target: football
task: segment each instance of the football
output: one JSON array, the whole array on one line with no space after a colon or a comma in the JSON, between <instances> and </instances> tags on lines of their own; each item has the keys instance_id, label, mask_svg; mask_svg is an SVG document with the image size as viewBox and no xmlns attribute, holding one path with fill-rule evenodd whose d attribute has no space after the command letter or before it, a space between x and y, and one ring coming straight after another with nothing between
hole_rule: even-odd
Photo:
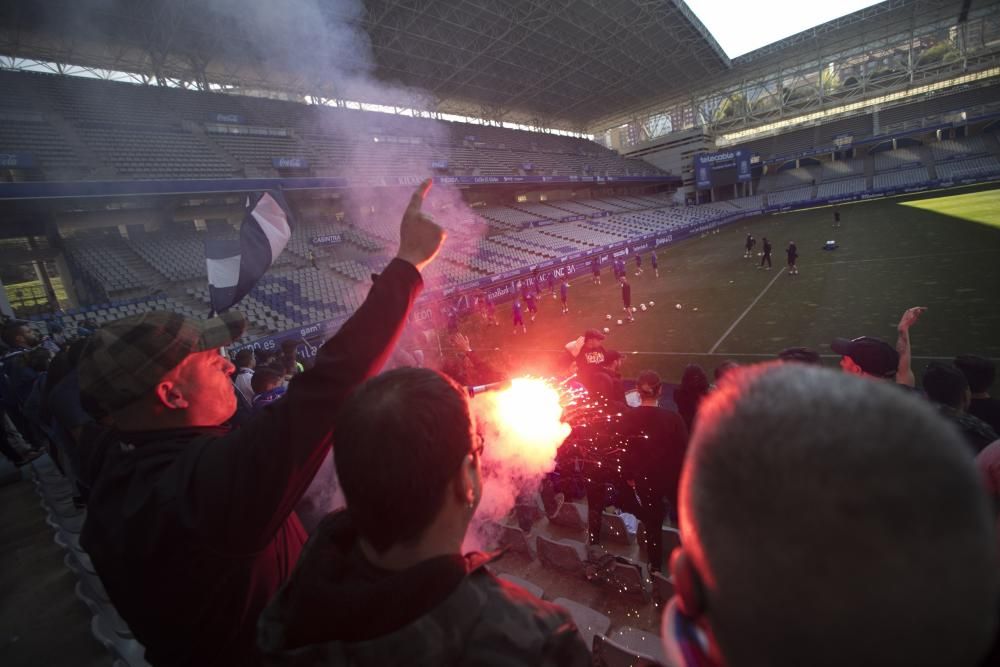
<instances>
[{"instance_id":1,"label":"football","mask_svg":"<svg viewBox=\"0 0 1000 667\"><path fill-rule=\"evenodd\" d=\"M612 315L611 314L607 314L606 317L607 320L611 320L612 319Z\"/></svg>"},{"instance_id":2,"label":"football","mask_svg":"<svg viewBox=\"0 0 1000 667\"><path fill-rule=\"evenodd\" d=\"M623 323L624 322L620 319L618 319L617 322L618 325L622 325Z\"/></svg>"},{"instance_id":3,"label":"football","mask_svg":"<svg viewBox=\"0 0 1000 667\"><path fill-rule=\"evenodd\" d=\"M645 312L647 308L646 304L642 304L641 303L640 308L643 312Z\"/></svg>"},{"instance_id":4,"label":"football","mask_svg":"<svg viewBox=\"0 0 1000 667\"><path fill-rule=\"evenodd\" d=\"M679 310L682 309L682 305L679 303L678 302L675 306L675 308Z\"/></svg>"},{"instance_id":5,"label":"football","mask_svg":"<svg viewBox=\"0 0 1000 667\"><path fill-rule=\"evenodd\" d=\"M610 328L604 326L603 331L606 334L610 332Z\"/></svg>"},{"instance_id":6,"label":"football","mask_svg":"<svg viewBox=\"0 0 1000 667\"><path fill-rule=\"evenodd\" d=\"M637 307L633 306L631 308L632 312L636 312L637 311Z\"/></svg>"},{"instance_id":7,"label":"football","mask_svg":"<svg viewBox=\"0 0 1000 667\"><path fill-rule=\"evenodd\" d=\"M652 301L650 301L648 305L650 306L648 307L652 307L654 306L654 302Z\"/></svg>"}]
</instances>

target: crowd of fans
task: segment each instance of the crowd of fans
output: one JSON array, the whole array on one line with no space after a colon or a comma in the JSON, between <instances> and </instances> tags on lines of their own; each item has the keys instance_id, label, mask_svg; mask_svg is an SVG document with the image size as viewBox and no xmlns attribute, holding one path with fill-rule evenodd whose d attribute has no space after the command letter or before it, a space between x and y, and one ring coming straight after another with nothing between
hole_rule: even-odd
<instances>
[{"instance_id":1,"label":"crowd of fans","mask_svg":"<svg viewBox=\"0 0 1000 667\"><path fill-rule=\"evenodd\" d=\"M589 651L568 612L496 577L487 568L497 555L461 551L482 494L481 458L484 449L460 375L478 363L465 335L451 331L461 362L446 373L413 367L420 345L412 340L393 353L422 282L420 271L435 257L446 235L421 209L421 187L402 216L399 252L377 279L362 307L303 365L297 340L270 354L240 350L233 364L218 351L241 336L246 322L233 311L205 321L157 311L110 323L77 340L37 336L26 322L3 322L1 454L20 467L47 451L73 485L76 503L88 511L81 539L111 599L154 665L208 664L421 665L589 665ZM655 527L671 514L679 520L682 546L663 555L659 530L649 531L646 553L651 571L669 568L677 594L664 607L661 632L667 657L676 665L988 665L995 659L1000 590L997 519L1000 502L1000 401L989 396L996 369L990 360L969 355L929 365L918 387L910 367L909 332L924 309L904 312L896 345L871 337L833 340L844 373L820 367L816 351L789 347L773 362L744 367L726 361L709 374L690 365L669 398L660 375L646 370L637 376L630 406L618 352L603 348L604 334L592 329L567 345L567 364L591 394L615 405L622 418L607 435L627 442L620 475L573 480L574 467L556 469L561 491L588 497L592 556L600 557L600 512L611 503ZM305 521L298 510L331 454L347 509Z\"/></svg>"}]
</instances>

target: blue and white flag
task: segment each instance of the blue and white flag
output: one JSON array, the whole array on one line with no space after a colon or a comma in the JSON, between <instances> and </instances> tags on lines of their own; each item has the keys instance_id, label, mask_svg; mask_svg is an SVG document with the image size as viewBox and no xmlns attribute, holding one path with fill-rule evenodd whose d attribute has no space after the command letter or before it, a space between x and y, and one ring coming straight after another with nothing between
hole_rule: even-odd
<instances>
[{"instance_id":1,"label":"blue and white flag","mask_svg":"<svg viewBox=\"0 0 1000 667\"><path fill-rule=\"evenodd\" d=\"M280 192L272 191L248 197L239 239L215 239L204 242L211 304L214 312L222 312L234 305L247 295L281 253L290 239L292 219L289 208Z\"/></svg>"}]
</instances>

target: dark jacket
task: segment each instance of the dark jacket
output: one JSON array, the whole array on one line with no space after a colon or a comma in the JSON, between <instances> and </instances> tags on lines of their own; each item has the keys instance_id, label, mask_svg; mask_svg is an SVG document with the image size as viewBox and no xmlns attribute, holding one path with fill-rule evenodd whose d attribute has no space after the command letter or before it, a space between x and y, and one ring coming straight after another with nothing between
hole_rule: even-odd
<instances>
[{"instance_id":1,"label":"dark jacket","mask_svg":"<svg viewBox=\"0 0 1000 667\"><path fill-rule=\"evenodd\" d=\"M399 573L371 566L358 548L358 537L347 510L327 516L311 538L292 577L260 617L259 643L269 662L278 665L350 665L354 667L406 667L499 666L585 667L591 664L588 650L567 612L493 576L484 566L493 558L481 553L435 557Z\"/></svg>"},{"instance_id":2,"label":"dark jacket","mask_svg":"<svg viewBox=\"0 0 1000 667\"><path fill-rule=\"evenodd\" d=\"M986 422L972 415L945 405L938 405L940 413L957 427L974 455L978 455L985 447L1000 437Z\"/></svg>"},{"instance_id":3,"label":"dark jacket","mask_svg":"<svg viewBox=\"0 0 1000 667\"><path fill-rule=\"evenodd\" d=\"M153 665L253 665L261 661L255 646L256 621L262 609L291 572L307 536L293 511L329 450L335 414L351 390L380 369L399 334L422 281L414 266L395 259L376 281L365 303L319 351L316 366L292 380L285 398L268 407L240 429L204 428L118 433L88 429L81 440L82 476L92 487L81 543L89 554L115 606L146 650L146 657Z\"/></svg>"},{"instance_id":4,"label":"dark jacket","mask_svg":"<svg viewBox=\"0 0 1000 667\"><path fill-rule=\"evenodd\" d=\"M626 396L622 379L620 375L605 367L599 366L593 368L584 379L584 383L590 394L601 397L618 406L627 406Z\"/></svg>"}]
</instances>

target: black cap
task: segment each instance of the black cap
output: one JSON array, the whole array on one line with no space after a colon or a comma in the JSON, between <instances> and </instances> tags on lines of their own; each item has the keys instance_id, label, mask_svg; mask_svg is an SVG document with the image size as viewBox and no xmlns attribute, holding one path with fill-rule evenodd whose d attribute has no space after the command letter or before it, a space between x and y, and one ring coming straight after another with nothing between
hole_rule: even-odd
<instances>
[{"instance_id":1,"label":"black cap","mask_svg":"<svg viewBox=\"0 0 1000 667\"><path fill-rule=\"evenodd\" d=\"M893 347L883 340L871 337L860 337L852 340L840 338L834 339L831 344L831 348L838 354L851 358L861 369L864 373L878 377L888 377L897 371L899 359L899 354Z\"/></svg>"},{"instance_id":2,"label":"black cap","mask_svg":"<svg viewBox=\"0 0 1000 667\"><path fill-rule=\"evenodd\" d=\"M585 331L584 336L584 340L591 339L604 340L606 335L595 329L589 329Z\"/></svg>"}]
</instances>

